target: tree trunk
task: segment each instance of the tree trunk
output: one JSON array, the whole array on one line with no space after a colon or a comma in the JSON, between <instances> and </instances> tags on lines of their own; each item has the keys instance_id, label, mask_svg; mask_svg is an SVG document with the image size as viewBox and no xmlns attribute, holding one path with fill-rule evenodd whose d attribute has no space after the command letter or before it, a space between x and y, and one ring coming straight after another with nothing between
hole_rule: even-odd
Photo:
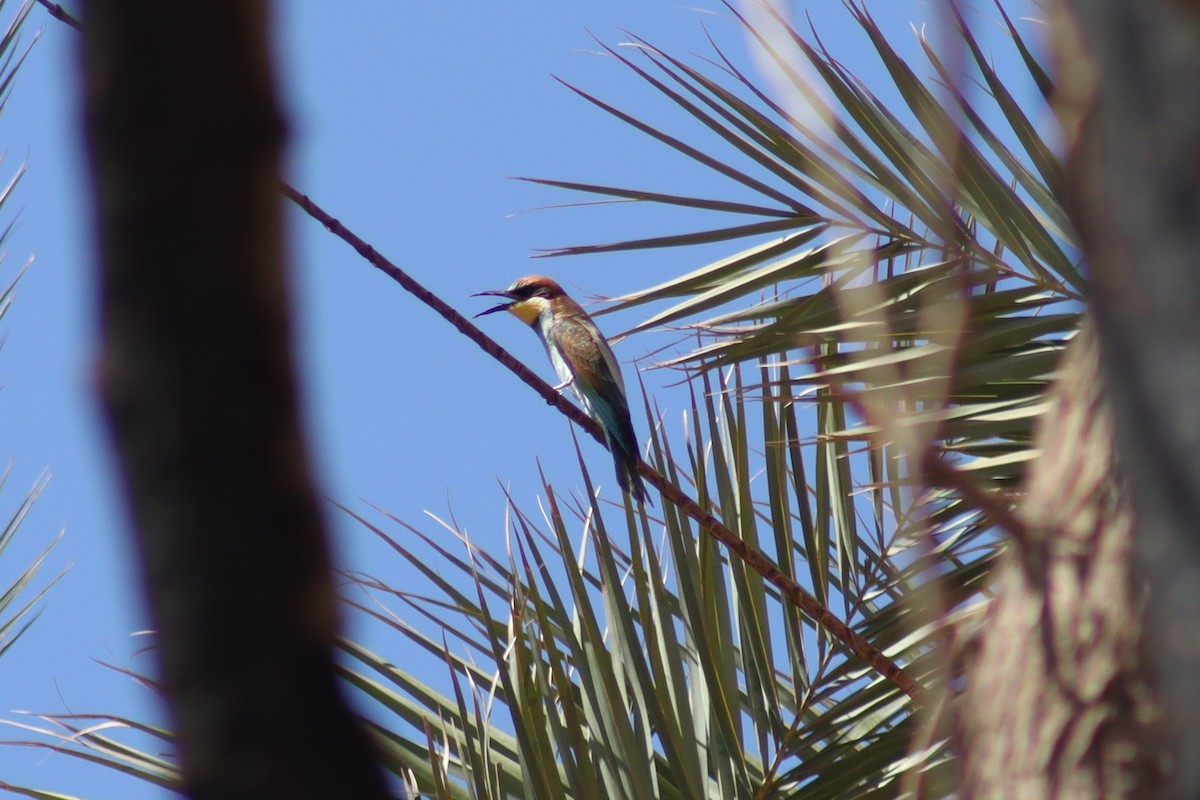
<instances>
[{"instance_id":1,"label":"tree trunk","mask_svg":"<svg viewBox=\"0 0 1200 800\"><path fill-rule=\"evenodd\" d=\"M1103 366L1114 413L1118 463L1130 489L1136 520L1135 551L1149 586L1148 643L1167 718L1177 797L1200 797L1200 567L1200 319L1200 3L1181 0L1072 0L1079 31L1077 40L1086 57L1064 58L1064 84L1086 117L1070 157L1072 216L1080 231L1092 269Z\"/></svg>"},{"instance_id":2,"label":"tree trunk","mask_svg":"<svg viewBox=\"0 0 1200 800\"><path fill-rule=\"evenodd\" d=\"M1026 525L1024 539L1013 541L998 574L995 594L970 659L958 722L964 774L963 798L1000 799L1160 797L1163 765L1158 750L1156 706L1146 678L1142 642L1143 593L1133 571L1132 512L1113 469L1111 416L1102 397L1096 338L1088 325L1069 347L1039 435L1040 455L1029 475L1029 491L1019 514Z\"/></svg>"},{"instance_id":3,"label":"tree trunk","mask_svg":"<svg viewBox=\"0 0 1200 800\"><path fill-rule=\"evenodd\" d=\"M266 4L260 0L214 0L205 3L90 0L85 33L86 124L97 208L102 326L101 388L131 511L158 642L163 686L172 711L187 792L195 798L380 798L388 796L365 736L338 692L332 657L335 615L327 551L299 427L291 358L280 227L279 157L284 128L275 101L266 31Z\"/></svg>"}]
</instances>

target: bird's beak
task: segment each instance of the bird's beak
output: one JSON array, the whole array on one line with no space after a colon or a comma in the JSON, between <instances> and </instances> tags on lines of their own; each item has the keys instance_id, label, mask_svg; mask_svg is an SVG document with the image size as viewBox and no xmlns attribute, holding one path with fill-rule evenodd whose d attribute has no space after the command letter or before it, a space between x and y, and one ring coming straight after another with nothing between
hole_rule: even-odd
<instances>
[{"instance_id":1,"label":"bird's beak","mask_svg":"<svg viewBox=\"0 0 1200 800\"><path fill-rule=\"evenodd\" d=\"M514 303L511 293L506 290L491 290L471 294L471 296L497 296L506 298L510 301L498 305L475 315L473 318L476 318L502 311L508 310Z\"/></svg>"}]
</instances>

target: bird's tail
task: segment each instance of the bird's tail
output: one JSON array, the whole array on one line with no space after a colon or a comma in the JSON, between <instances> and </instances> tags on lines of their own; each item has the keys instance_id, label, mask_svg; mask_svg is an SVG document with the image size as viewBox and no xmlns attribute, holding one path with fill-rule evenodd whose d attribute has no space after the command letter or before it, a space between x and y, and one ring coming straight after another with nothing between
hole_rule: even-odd
<instances>
[{"instance_id":1,"label":"bird's tail","mask_svg":"<svg viewBox=\"0 0 1200 800\"><path fill-rule=\"evenodd\" d=\"M610 436L608 440L609 449L613 456L617 480L620 487L639 502L653 504L647 494L641 477L638 471L639 457L636 452L630 453L618 443L613 441Z\"/></svg>"}]
</instances>

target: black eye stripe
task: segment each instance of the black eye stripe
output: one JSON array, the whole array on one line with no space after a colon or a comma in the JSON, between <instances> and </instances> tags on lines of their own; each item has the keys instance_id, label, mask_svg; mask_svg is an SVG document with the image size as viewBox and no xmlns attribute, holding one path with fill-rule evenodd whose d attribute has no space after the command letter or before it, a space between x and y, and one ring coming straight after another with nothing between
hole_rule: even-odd
<instances>
[{"instance_id":1,"label":"black eye stripe","mask_svg":"<svg viewBox=\"0 0 1200 800\"><path fill-rule=\"evenodd\" d=\"M543 286L519 286L510 290L511 295L524 299L528 299L534 297L549 298L550 292L548 288Z\"/></svg>"}]
</instances>

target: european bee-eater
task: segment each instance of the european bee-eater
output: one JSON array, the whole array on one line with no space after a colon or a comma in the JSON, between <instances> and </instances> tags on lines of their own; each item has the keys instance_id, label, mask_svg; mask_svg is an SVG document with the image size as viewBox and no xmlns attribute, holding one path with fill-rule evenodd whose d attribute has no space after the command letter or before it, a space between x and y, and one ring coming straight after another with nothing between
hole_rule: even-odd
<instances>
[{"instance_id":1,"label":"european bee-eater","mask_svg":"<svg viewBox=\"0 0 1200 800\"><path fill-rule=\"evenodd\" d=\"M638 473L639 453L619 365L609 345L589 315L552 279L542 276L528 276L517 279L508 289L476 293L504 297L508 301L475 316L508 311L532 327L540 337L561 383L554 388L561 390L569 386L587 413L600 424L615 462L617 480L621 488L639 501L646 501L646 494Z\"/></svg>"}]
</instances>

